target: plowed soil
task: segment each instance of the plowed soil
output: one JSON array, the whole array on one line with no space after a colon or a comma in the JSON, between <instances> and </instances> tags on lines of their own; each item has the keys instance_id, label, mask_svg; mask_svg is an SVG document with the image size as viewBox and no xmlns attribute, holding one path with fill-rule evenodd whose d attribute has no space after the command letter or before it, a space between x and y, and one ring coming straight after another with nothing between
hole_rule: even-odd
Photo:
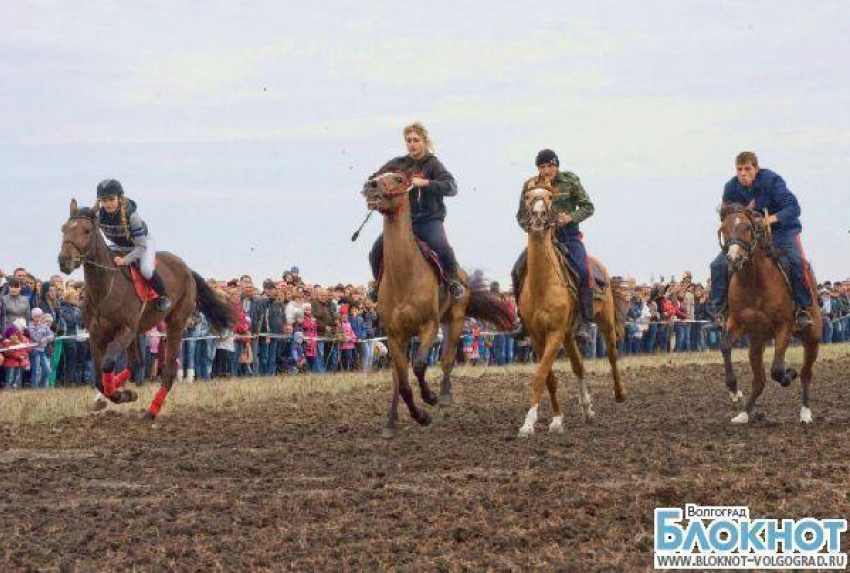
<instances>
[{"instance_id":1,"label":"plowed soil","mask_svg":"<svg viewBox=\"0 0 850 573\"><path fill-rule=\"evenodd\" d=\"M748 505L754 518L850 517L850 357L817 363L812 407L816 422L807 428L799 425L799 381L787 390L770 381L759 409L762 414L746 428L729 424L736 411L727 398L720 365L628 369L625 373L630 396L625 404L614 403L609 377L591 376L597 423L583 424L573 377L560 374L560 394L566 409L564 435L548 434L549 404L542 406L536 436L517 438L529 397L529 375L496 374L456 379L454 405L448 409L430 408L434 424L418 428L404 412L398 437L388 442L379 437L390 389L375 387L341 395L309 394L288 401L212 411L180 409L180 415L163 416L154 428L138 421L138 405L45 425L0 428L0 569L119 570L189 570L482 569L644 570L652 566L653 508L694 503L710 505Z\"/></svg>"}]
</instances>

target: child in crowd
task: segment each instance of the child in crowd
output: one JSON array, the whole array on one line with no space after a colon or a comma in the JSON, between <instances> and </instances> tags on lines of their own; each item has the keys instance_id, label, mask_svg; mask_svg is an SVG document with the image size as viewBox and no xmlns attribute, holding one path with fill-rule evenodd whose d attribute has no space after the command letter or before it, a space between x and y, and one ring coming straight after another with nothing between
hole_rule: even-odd
<instances>
[{"instance_id":1,"label":"child in crowd","mask_svg":"<svg viewBox=\"0 0 850 573\"><path fill-rule=\"evenodd\" d=\"M312 307L311 303L304 303L303 310L304 314L302 324L303 334L306 339L305 348L305 356L311 371L316 372L320 371L318 352L318 345L317 341L318 333L318 323L314 318L312 312Z\"/></svg>"},{"instance_id":2,"label":"child in crowd","mask_svg":"<svg viewBox=\"0 0 850 573\"><path fill-rule=\"evenodd\" d=\"M353 371L355 368L355 350L357 338L349 321L347 309L342 313L337 321L337 332L340 333L340 348L342 356L342 369L348 371Z\"/></svg>"},{"instance_id":3,"label":"child in crowd","mask_svg":"<svg viewBox=\"0 0 850 573\"><path fill-rule=\"evenodd\" d=\"M47 388L51 372L51 366L47 354L47 346L54 340L54 335L51 329L53 318L51 314L45 314L41 308L37 307L32 310L32 323L28 329L30 341L37 345L30 351L31 373L31 388Z\"/></svg>"},{"instance_id":4,"label":"child in crowd","mask_svg":"<svg viewBox=\"0 0 850 573\"><path fill-rule=\"evenodd\" d=\"M291 373L295 374L306 371L307 363L304 346L304 335L300 332L296 332L293 336L291 348Z\"/></svg>"},{"instance_id":5,"label":"child in crowd","mask_svg":"<svg viewBox=\"0 0 850 573\"><path fill-rule=\"evenodd\" d=\"M163 344L165 327L164 323L158 323L151 329L145 333L149 340L148 347L148 351L150 358L150 374L149 379L153 380L158 376L159 360L159 351Z\"/></svg>"},{"instance_id":6,"label":"child in crowd","mask_svg":"<svg viewBox=\"0 0 850 573\"><path fill-rule=\"evenodd\" d=\"M4 356L3 366L4 372L5 388L10 389L20 389L22 385L22 374L24 370L29 368L28 356L29 350L26 348L18 348L3 352ZM28 344L29 340L21 332L16 324L11 324L3 331L3 339L0 345L0 349L12 348Z\"/></svg>"}]
</instances>

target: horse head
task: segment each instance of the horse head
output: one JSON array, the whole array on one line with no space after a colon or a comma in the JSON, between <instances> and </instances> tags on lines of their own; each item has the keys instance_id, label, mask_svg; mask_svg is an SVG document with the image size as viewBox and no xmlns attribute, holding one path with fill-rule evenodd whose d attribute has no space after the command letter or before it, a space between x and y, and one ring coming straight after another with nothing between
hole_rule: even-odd
<instances>
[{"instance_id":1,"label":"horse head","mask_svg":"<svg viewBox=\"0 0 850 573\"><path fill-rule=\"evenodd\" d=\"M95 212L88 207L78 208L76 200L72 199L70 206L70 215L67 221L62 226L63 237L58 259L60 269L64 274L69 274L90 258L96 235L99 229Z\"/></svg>"},{"instance_id":2,"label":"horse head","mask_svg":"<svg viewBox=\"0 0 850 573\"><path fill-rule=\"evenodd\" d=\"M539 183L529 182L524 193L523 199L527 210L527 220L529 232L541 234L554 224L555 213L552 208L552 204L554 200L558 195L558 191L547 184L543 183Z\"/></svg>"},{"instance_id":3,"label":"horse head","mask_svg":"<svg viewBox=\"0 0 850 573\"><path fill-rule=\"evenodd\" d=\"M721 225L718 234L721 247L726 254L727 263L731 270L738 271L748 262L765 234L765 224L761 213L740 205L723 206L720 211Z\"/></svg>"},{"instance_id":4,"label":"horse head","mask_svg":"<svg viewBox=\"0 0 850 573\"><path fill-rule=\"evenodd\" d=\"M362 192L366 199L368 208L379 211L382 215L391 215L396 213L400 210L404 198L411 188L409 180L406 174L400 171L394 171L381 174L367 181Z\"/></svg>"}]
</instances>

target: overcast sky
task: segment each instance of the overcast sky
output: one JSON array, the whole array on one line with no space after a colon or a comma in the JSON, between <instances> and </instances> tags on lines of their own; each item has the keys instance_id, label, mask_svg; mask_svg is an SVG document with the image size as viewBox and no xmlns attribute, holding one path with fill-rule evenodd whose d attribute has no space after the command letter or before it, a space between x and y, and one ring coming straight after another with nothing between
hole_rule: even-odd
<instances>
[{"instance_id":1,"label":"overcast sky","mask_svg":"<svg viewBox=\"0 0 850 573\"><path fill-rule=\"evenodd\" d=\"M361 183L388 158L405 153L400 128L417 119L429 126L438 156L458 180L459 196L448 199L447 232L461 264L504 281L526 238L514 220L521 184L533 173L536 151L549 146L560 155L562 167L579 174L597 212L584 226L587 249L605 261L611 273L646 279L690 270L702 281L716 252L716 207L739 150L756 150L763 165L780 173L802 203L803 242L821 280L850 276L850 13L847 2L560 2L499 4L492 2L309 2L168 2L3 2L0 16L0 267L9 272L19 264L42 276L58 272L57 255L71 197L91 204L98 181L117 177L148 223L160 249L176 252L203 275L227 278L249 272L257 282L296 264L311 283L364 282L368 275L367 252L382 225L376 216L354 245L349 238L365 214Z\"/></svg>"}]
</instances>

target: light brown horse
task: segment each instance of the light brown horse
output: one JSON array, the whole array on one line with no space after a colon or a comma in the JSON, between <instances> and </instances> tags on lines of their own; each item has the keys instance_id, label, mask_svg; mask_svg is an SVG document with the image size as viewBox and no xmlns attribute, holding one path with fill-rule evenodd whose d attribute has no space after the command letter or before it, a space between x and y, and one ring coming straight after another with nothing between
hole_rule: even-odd
<instances>
[{"instance_id":1,"label":"light brown horse","mask_svg":"<svg viewBox=\"0 0 850 573\"><path fill-rule=\"evenodd\" d=\"M752 392L743 410L731 420L736 424L746 424L765 385L766 379L763 358L765 343L774 338L774 358L771 367L771 377L785 387L789 386L797 376L797 371L785 364L785 353L794 332L795 318L794 305L778 263L767 254L770 247L770 228L762 214L739 205L729 205L721 210L721 227L719 233L729 266L733 273L729 285L728 304L729 310L721 345L725 368L725 380L733 402L737 402L742 396L732 367L731 352L734 342L744 334L748 336L750 365L753 373ZM817 357L821 335L821 310L815 305L809 310L813 325L798 333L804 344L804 362L800 374L802 389L802 403L799 420L804 423L812 423L809 392L812 379L812 367ZM810 286L815 283L810 274ZM813 291L813 301L818 299Z\"/></svg>"},{"instance_id":2,"label":"light brown horse","mask_svg":"<svg viewBox=\"0 0 850 573\"><path fill-rule=\"evenodd\" d=\"M383 267L377 305L377 311L388 338L388 347L393 366L393 392L387 420L382 432L383 437L392 438L396 433L399 394L405 402L412 418L421 425L428 425L432 421L426 410L416 405L408 379L408 344L414 335L418 337L419 345L413 361L413 371L419 382L421 399L429 405L439 404L447 408L451 403L451 373L455 363L456 350L466 316L493 322L502 330L509 330L513 323L513 316L505 302L489 292L468 289L468 276L461 270L458 275L467 287L466 295L455 301L439 283L437 276L420 251L413 233L409 194L412 190L405 173L384 173L367 182L364 192L368 207L383 214ZM444 331L441 365L443 374L439 398L431 391L425 377L428 356L442 322Z\"/></svg>"},{"instance_id":3,"label":"light brown horse","mask_svg":"<svg viewBox=\"0 0 850 573\"><path fill-rule=\"evenodd\" d=\"M591 397L584 375L583 359L575 340L577 301L571 288L554 243L555 213L551 205L558 191L543 182L531 180L526 184L525 199L529 218L527 252L527 271L519 302L521 313L539 362L533 381L530 407L519 433L520 437L533 434L544 384L547 386L553 411L553 419L549 427L550 432L563 432L563 416L557 395L557 380L552 367L562 345L566 348L572 369L579 381L579 400L586 422L591 423L595 417ZM617 311L617 303L623 300L619 292L619 285L608 280L603 299L594 302L595 320L606 342L607 355L612 369L615 400L621 402L625 400L626 391L618 370L616 342L623 330L622 313ZM600 267L607 278L607 273L597 260L591 260Z\"/></svg>"},{"instance_id":4,"label":"light brown horse","mask_svg":"<svg viewBox=\"0 0 850 573\"><path fill-rule=\"evenodd\" d=\"M197 305L207 317L213 329L219 331L235 324L234 310L224 301L220 300L199 275L189 269L181 259L167 252L157 252L157 271L172 302L172 308L165 314L158 311L155 304L140 301L127 269L114 265L113 255L101 234L96 212L88 208L78 208L76 200L71 200L69 218L62 227L63 237L58 259L60 268L67 275L83 264L85 283L85 298L83 302L83 318L90 335L90 350L98 389L115 404L137 400L136 392L121 387L131 376L129 369L114 372L121 353L127 351L130 368L139 366L138 336L163 320L166 325L161 387L143 416L152 421L159 413L175 378L185 324Z\"/></svg>"}]
</instances>

